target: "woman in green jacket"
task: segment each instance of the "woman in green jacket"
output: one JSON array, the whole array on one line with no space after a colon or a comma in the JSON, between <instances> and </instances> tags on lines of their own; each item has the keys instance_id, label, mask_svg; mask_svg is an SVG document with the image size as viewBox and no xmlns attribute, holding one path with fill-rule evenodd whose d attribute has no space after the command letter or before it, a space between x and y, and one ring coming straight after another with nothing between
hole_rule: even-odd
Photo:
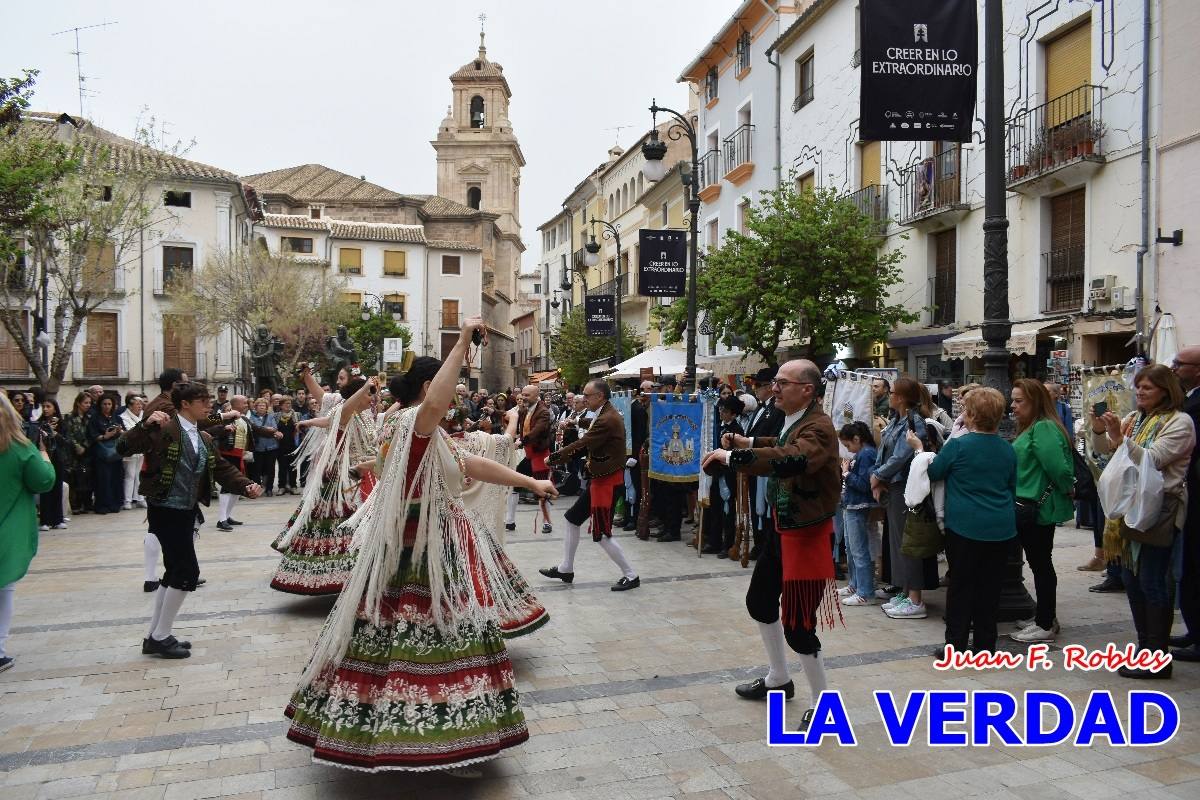
<instances>
[{"instance_id":1,"label":"woman in green jacket","mask_svg":"<svg viewBox=\"0 0 1200 800\"><path fill-rule=\"evenodd\" d=\"M0 673L8 669L14 664L5 649L11 623L16 582L25 575L37 550L38 538L38 523L36 507L36 495L49 490L55 484L55 471L45 450L36 448L23 433L23 422L4 393L0 393Z\"/></svg>"},{"instance_id":2,"label":"woman in green jacket","mask_svg":"<svg viewBox=\"0 0 1200 800\"><path fill-rule=\"evenodd\" d=\"M1074 466L1071 451L1071 440L1044 385L1034 379L1019 379L1014 382L1012 393L1012 408L1015 415L1019 434L1013 445L1017 458L1016 513L1018 537L1033 576L1036 596L1036 610L1034 619L1020 621L1011 638L1020 642L1053 642L1059 630L1056 614L1057 577L1052 562L1053 537L1056 525L1073 517Z\"/></svg>"}]
</instances>

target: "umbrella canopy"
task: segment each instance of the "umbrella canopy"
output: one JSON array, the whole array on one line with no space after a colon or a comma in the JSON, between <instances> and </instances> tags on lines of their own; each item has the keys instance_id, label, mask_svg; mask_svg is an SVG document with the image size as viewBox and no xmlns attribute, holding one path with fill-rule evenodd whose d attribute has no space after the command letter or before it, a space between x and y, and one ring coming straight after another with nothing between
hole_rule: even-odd
<instances>
[{"instance_id":1,"label":"umbrella canopy","mask_svg":"<svg viewBox=\"0 0 1200 800\"><path fill-rule=\"evenodd\" d=\"M612 378L635 378L640 376L643 369L651 369L655 375L676 375L684 372L686 368L686 352L659 345L648 349L616 365L606 376ZM710 371L697 367L698 375L709 375Z\"/></svg>"},{"instance_id":2,"label":"umbrella canopy","mask_svg":"<svg viewBox=\"0 0 1200 800\"><path fill-rule=\"evenodd\" d=\"M1172 313L1163 313L1155 328L1151 346L1151 355L1153 363L1171 365L1179 351L1177 331Z\"/></svg>"}]
</instances>

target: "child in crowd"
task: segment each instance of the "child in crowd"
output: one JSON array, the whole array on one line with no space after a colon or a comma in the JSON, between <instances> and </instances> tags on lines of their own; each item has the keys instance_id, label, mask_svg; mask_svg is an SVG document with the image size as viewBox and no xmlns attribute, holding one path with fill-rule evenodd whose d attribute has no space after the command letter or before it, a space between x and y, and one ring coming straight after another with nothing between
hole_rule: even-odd
<instances>
[{"instance_id":1,"label":"child in crowd","mask_svg":"<svg viewBox=\"0 0 1200 800\"><path fill-rule=\"evenodd\" d=\"M853 456L843 474L844 484L842 498L844 535L848 555L847 586L839 590L843 606L862 606L874 604L876 600L874 593L874 564L871 554L869 511L875 504L871 491L870 477L876 458L876 451L873 432L864 422L856 421L843 426L839 432L840 442Z\"/></svg>"}]
</instances>

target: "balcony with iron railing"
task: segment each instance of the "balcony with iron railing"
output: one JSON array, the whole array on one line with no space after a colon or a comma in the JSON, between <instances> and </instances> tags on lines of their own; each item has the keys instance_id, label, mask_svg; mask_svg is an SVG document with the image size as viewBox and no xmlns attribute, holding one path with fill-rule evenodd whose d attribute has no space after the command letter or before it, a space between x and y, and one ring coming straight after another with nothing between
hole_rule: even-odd
<instances>
[{"instance_id":1,"label":"balcony with iron railing","mask_svg":"<svg viewBox=\"0 0 1200 800\"><path fill-rule=\"evenodd\" d=\"M153 351L152 356L154 374L158 374L168 368L176 368L181 370L193 380L203 381L208 379L208 368L207 357L204 352L197 352L193 354L165 354L161 351Z\"/></svg>"},{"instance_id":2,"label":"balcony with iron railing","mask_svg":"<svg viewBox=\"0 0 1200 800\"><path fill-rule=\"evenodd\" d=\"M153 269L152 283L154 296L163 296L169 293L174 288L181 286L185 288L190 288L192 275L192 267L173 267L163 268Z\"/></svg>"},{"instance_id":3,"label":"balcony with iron railing","mask_svg":"<svg viewBox=\"0 0 1200 800\"><path fill-rule=\"evenodd\" d=\"M628 291L628 274L622 274L619 278L615 278L604 282L594 287L587 288L586 296L591 297L605 295L611 295L619 297L625 297Z\"/></svg>"},{"instance_id":4,"label":"balcony with iron railing","mask_svg":"<svg viewBox=\"0 0 1200 800\"><path fill-rule=\"evenodd\" d=\"M1032 109L1021 111L1006 121L1006 172L1008 189L1037 196L1052 191L1062 183L1076 183L1088 177L1102 166L1105 160L1102 147L1105 130L1103 119L1103 86L1085 85ZM1055 181L1046 180L1053 173Z\"/></svg>"},{"instance_id":5,"label":"balcony with iron railing","mask_svg":"<svg viewBox=\"0 0 1200 800\"><path fill-rule=\"evenodd\" d=\"M1047 312L1081 311L1084 305L1085 287L1085 247L1081 244L1053 250L1042 254L1042 266L1045 279L1045 291L1043 301L1043 310Z\"/></svg>"},{"instance_id":6,"label":"balcony with iron railing","mask_svg":"<svg viewBox=\"0 0 1200 800\"><path fill-rule=\"evenodd\" d=\"M94 348L86 351L73 351L72 356L72 374L75 381L94 380L127 381L129 376L128 369L128 351L106 352Z\"/></svg>"},{"instance_id":7,"label":"balcony with iron railing","mask_svg":"<svg viewBox=\"0 0 1200 800\"><path fill-rule=\"evenodd\" d=\"M931 309L930 324L936 326L946 326L956 321L956 270L952 267L947 269L938 269L931 280L932 297L930 303Z\"/></svg>"},{"instance_id":8,"label":"balcony with iron railing","mask_svg":"<svg viewBox=\"0 0 1200 800\"><path fill-rule=\"evenodd\" d=\"M810 86L802 88L794 100L791 107L793 113L797 112L804 107L812 102L814 98L814 86Z\"/></svg>"},{"instance_id":9,"label":"balcony with iron railing","mask_svg":"<svg viewBox=\"0 0 1200 800\"><path fill-rule=\"evenodd\" d=\"M932 156L912 165L902 172L900 224L933 229L950 227L958 223L969 211L966 183L968 153L957 144L935 152Z\"/></svg>"},{"instance_id":10,"label":"balcony with iron railing","mask_svg":"<svg viewBox=\"0 0 1200 800\"><path fill-rule=\"evenodd\" d=\"M721 171L720 163L721 159L721 152L717 149L712 149L701 154L698 161L699 173L696 177L699 194L701 201L706 203L710 202L718 196L721 189L720 185Z\"/></svg>"},{"instance_id":11,"label":"balcony with iron railing","mask_svg":"<svg viewBox=\"0 0 1200 800\"><path fill-rule=\"evenodd\" d=\"M728 137L723 141L723 157L725 172L724 179L736 185L745 181L753 173L753 146L754 125L747 123L741 125Z\"/></svg>"},{"instance_id":12,"label":"balcony with iron railing","mask_svg":"<svg viewBox=\"0 0 1200 800\"><path fill-rule=\"evenodd\" d=\"M863 215L868 217L875 225L877 235L883 236L889 224L888 189L886 185L875 184L866 186L855 192L843 196L844 199L854 204Z\"/></svg>"}]
</instances>

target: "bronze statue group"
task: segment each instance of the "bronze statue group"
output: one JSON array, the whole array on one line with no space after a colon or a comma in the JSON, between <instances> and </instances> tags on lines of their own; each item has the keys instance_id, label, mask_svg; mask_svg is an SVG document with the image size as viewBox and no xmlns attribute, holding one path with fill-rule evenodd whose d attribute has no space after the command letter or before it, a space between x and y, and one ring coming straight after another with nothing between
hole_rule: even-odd
<instances>
[{"instance_id":1,"label":"bronze statue group","mask_svg":"<svg viewBox=\"0 0 1200 800\"><path fill-rule=\"evenodd\" d=\"M299 504L273 546L282 556L270 584L275 590L302 595L337 595L285 712L291 720L287 738L313 749L313 761L358 770L451 770L458 775L529 738L504 640L538 630L549 616L503 548L503 513L513 486L545 500L558 496L546 468L547 444L533 386L526 420L510 408L502 432L463 432L455 389L474 337L486 330L478 318L466 321L446 361L420 357L387 383L392 405L379 409L380 378L361 378L347 365L339 369L335 389L326 393L306 368L301 375L321 414L302 423L308 430L292 465L308 474ZM816 397L820 374L810 362L788 362L773 388L782 426L775 437L727 441L707 458L767 479L774 526L750 582L747 605L761 629L771 669L764 678L737 688L741 696L761 700L772 687L792 692L783 645L797 651L814 700L825 685L816 625L835 609L829 529L840 489L839 443ZM171 407L158 410L121 438L120 451L147 453L142 489L149 503L149 531L161 542L165 571L142 652L166 658L187 658L191 647L170 634L181 604L200 576L192 535L198 502L207 504L213 483L253 499L262 490L217 456L205 426L215 424L206 391L196 383L174 387ZM640 578L611 534L612 497L625 462L624 429L601 380L584 391L598 421L566 454L587 451L593 480L568 520L563 562L541 574L570 583L582 522L622 573L614 591L640 587ZM254 355L269 378L278 352L263 328ZM533 476L512 469L522 452L537 457ZM345 351L349 342L340 334L329 347Z\"/></svg>"}]
</instances>

